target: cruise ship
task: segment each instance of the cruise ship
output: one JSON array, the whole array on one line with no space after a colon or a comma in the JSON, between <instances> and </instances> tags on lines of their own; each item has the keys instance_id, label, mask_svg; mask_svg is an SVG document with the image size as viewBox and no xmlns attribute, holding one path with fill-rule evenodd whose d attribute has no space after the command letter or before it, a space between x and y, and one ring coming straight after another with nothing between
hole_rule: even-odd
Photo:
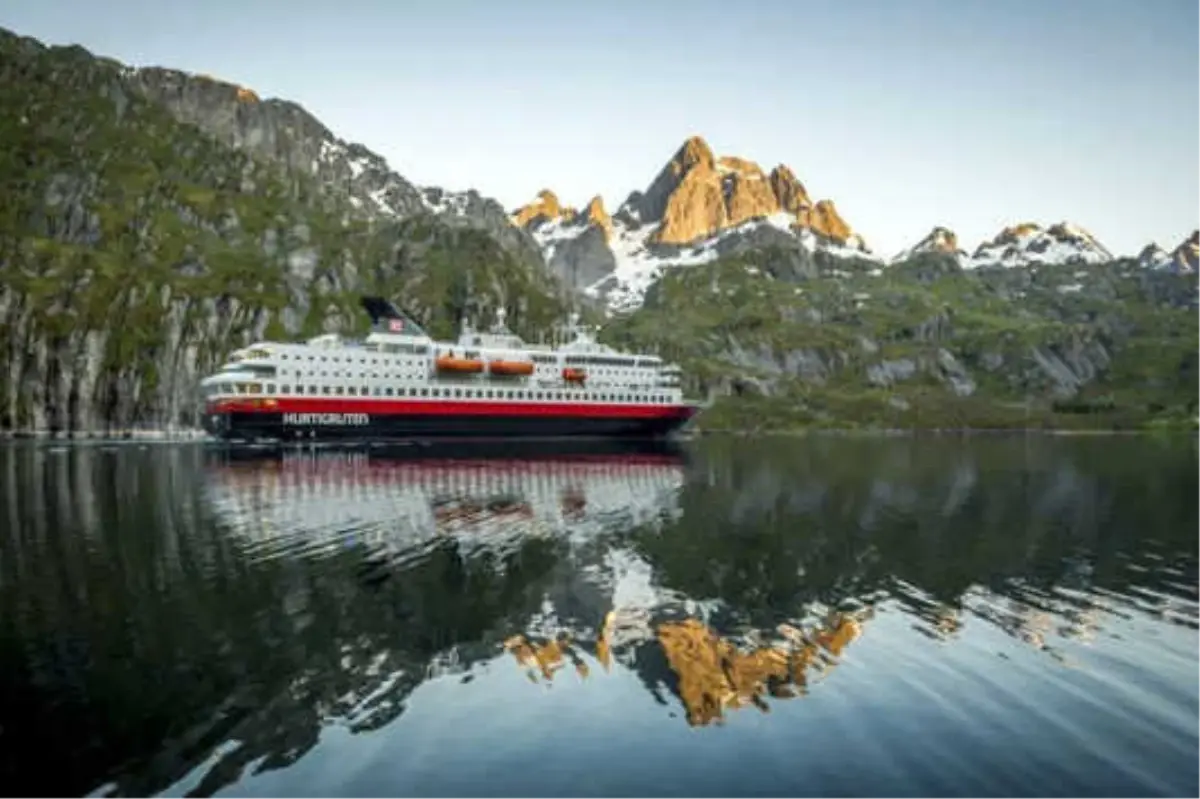
<instances>
[{"instance_id":1,"label":"cruise ship","mask_svg":"<svg viewBox=\"0 0 1200 799\"><path fill-rule=\"evenodd\" d=\"M233 352L219 370L201 381L204 403L203 428L220 439L244 441L294 441L339 440L398 441L449 437L502 438L596 437L665 438L694 417L700 406L683 398L680 368L652 355L621 352L602 344L572 316L562 345L528 344L506 326L502 308L492 329L478 332L465 323L456 342L434 341L410 316L380 297L364 297L361 304L371 320L371 330L361 342L326 333L302 343L260 342Z\"/></svg>"}]
</instances>

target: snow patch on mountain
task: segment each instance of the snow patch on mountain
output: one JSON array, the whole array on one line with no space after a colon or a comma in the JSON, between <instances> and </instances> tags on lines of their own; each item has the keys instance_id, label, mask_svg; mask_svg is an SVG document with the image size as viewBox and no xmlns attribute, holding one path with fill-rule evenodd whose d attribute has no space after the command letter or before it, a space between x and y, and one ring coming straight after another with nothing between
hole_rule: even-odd
<instances>
[{"instance_id":1,"label":"snow patch on mountain","mask_svg":"<svg viewBox=\"0 0 1200 799\"><path fill-rule=\"evenodd\" d=\"M1022 267L1039 264L1096 264L1113 260L1114 256L1091 234L1079 226L1063 222L1047 228L1031 223L1021 224L1004 230L992 240L982 243L970 257L963 262L963 268L994 267Z\"/></svg>"},{"instance_id":2,"label":"snow patch on mountain","mask_svg":"<svg viewBox=\"0 0 1200 799\"><path fill-rule=\"evenodd\" d=\"M616 263L615 271L583 289L586 295L604 299L612 311L627 311L640 306L648 289L666 270L710 263L732 252L740 239L764 230L773 231L782 243L791 240L810 252L822 251L838 257L880 260L876 255L855 248L856 241L844 245L822 240L809 230L796 228L794 216L783 211L727 228L710 237L685 245L664 245L653 242L660 224L624 225L623 219L631 219L632 214L620 214L615 218L608 244ZM531 232L549 261L557 248L580 235L590 226L586 223L569 224L553 220L542 223Z\"/></svg>"}]
</instances>

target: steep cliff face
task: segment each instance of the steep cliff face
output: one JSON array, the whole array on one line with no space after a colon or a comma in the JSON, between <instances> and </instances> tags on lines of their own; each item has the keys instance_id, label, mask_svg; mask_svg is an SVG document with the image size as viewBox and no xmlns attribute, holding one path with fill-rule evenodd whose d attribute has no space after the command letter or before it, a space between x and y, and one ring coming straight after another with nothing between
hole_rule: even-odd
<instances>
[{"instance_id":1,"label":"steep cliff face","mask_svg":"<svg viewBox=\"0 0 1200 799\"><path fill-rule=\"evenodd\" d=\"M249 89L203 76L193 76L176 70L149 68L125 71L125 81L156 104L168 109L177 120L198 127L224 144L278 167L285 181L313 186L324 194L345 197L358 217L400 219L431 213L448 225L483 230L515 257L532 265L543 263L541 252L529 234L511 222L501 204L474 191L451 192L435 187L417 188L394 171L385 159L362 145L343 140L297 103L276 99L261 100Z\"/></svg>"},{"instance_id":2,"label":"steep cliff face","mask_svg":"<svg viewBox=\"0 0 1200 799\"><path fill-rule=\"evenodd\" d=\"M351 332L363 324L353 306L359 289L389 292L412 305L432 329L446 329L465 313L486 314L503 303L519 327L547 324L563 308L558 289L537 260L521 257L477 223L454 223L455 212L434 213L427 197L393 174L364 178L363 190L383 199L367 214L361 194L328 190L337 167L318 153L328 131L296 106L263 104L251 95L201 77L193 87L175 73L133 71L77 48L47 48L31 39L0 33L0 184L7 188L0 209L0 429L93 430L134 425L192 425L197 410L195 383L231 349L260 336L297 336L333 329ZM185 111L209 120L204 129L180 120ZM491 213L519 236L494 202ZM174 97L165 106L149 98Z\"/></svg>"}]
</instances>

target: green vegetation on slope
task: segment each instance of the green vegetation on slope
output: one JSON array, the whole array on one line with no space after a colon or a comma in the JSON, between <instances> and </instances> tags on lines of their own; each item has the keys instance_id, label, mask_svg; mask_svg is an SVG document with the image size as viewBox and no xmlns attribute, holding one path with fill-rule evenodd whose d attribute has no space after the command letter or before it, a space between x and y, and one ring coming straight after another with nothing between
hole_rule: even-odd
<instances>
[{"instance_id":1,"label":"green vegetation on slope","mask_svg":"<svg viewBox=\"0 0 1200 799\"><path fill-rule=\"evenodd\" d=\"M806 279L773 267L779 255L767 250L668 272L651 290L643 308L608 325L603 337L619 346L654 348L683 364L693 392L718 399L699 421L709 429L771 429L808 427L889 428L1119 428L1195 426L1197 407L1196 277L1148 272L1131 262L963 272L951 259L927 255L890 267L817 256L818 276Z\"/></svg>"},{"instance_id":2,"label":"green vegetation on slope","mask_svg":"<svg viewBox=\"0 0 1200 799\"><path fill-rule=\"evenodd\" d=\"M425 216L378 225L358 219L348 200L274 164L260 162L179 121L131 87L120 64L93 56L81 48L51 48L0 31L0 183L6 190L0 209L0 428L90 429L144 423L193 423L196 381L230 350L260 336L303 336L326 330L361 331L365 324L356 302L362 290L387 293L405 303L435 333L448 334L464 314L485 315L503 302L516 329L531 333L562 313L561 300L551 280L534 266L518 262L485 233L475 229L450 229Z\"/></svg>"}]
</instances>

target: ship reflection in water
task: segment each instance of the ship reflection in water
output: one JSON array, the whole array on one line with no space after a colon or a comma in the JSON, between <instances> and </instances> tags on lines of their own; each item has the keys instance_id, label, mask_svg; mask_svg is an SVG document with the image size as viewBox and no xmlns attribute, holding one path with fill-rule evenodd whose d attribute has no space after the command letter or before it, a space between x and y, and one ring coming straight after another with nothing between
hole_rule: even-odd
<instances>
[{"instance_id":1,"label":"ship reflection in water","mask_svg":"<svg viewBox=\"0 0 1200 799\"><path fill-rule=\"evenodd\" d=\"M684 453L671 447L537 448L262 452L169 447L0 447L0 778L12 793L120 795L1195 795L1197 788L1197 471L1194 444L1037 439L980 441L822 440L702 442Z\"/></svg>"}]
</instances>

